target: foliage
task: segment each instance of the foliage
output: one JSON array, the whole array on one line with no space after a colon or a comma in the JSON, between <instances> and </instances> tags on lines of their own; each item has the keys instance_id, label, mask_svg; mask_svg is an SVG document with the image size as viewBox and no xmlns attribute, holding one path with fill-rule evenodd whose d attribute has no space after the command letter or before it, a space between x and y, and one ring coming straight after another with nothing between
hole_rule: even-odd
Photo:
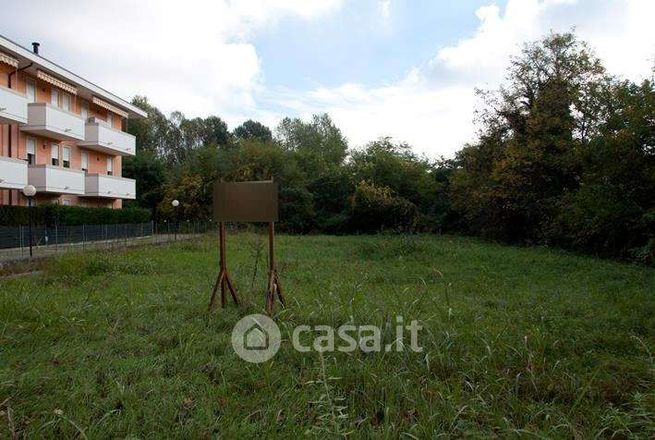
<instances>
[{"instance_id":1,"label":"foliage","mask_svg":"<svg viewBox=\"0 0 655 440\"><path fill-rule=\"evenodd\" d=\"M241 125L234 129L233 134L240 139L257 140L263 143L268 143L272 142L273 138L271 130L266 126L259 122L251 120L247 120Z\"/></svg>"},{"instance_id":2,"label":"foliage","mask_svg":"<svg viewBox=\"0 0 655 440\"><path fill-rule=\"evenodd\" d=\"M159 157L153 152L149 150L145 150L134 156L128 156L123 158L122 173L124 177L136 179L136 198L135 202L127 202L126 207L133 203L139 206L150 209L153 214L157 213L156 208L163 198L163 192L162 187L165 182L165 168L163 163Z\"/></svg>"},{"instance_id":3,"label":"foliage","mask_svg":"<svg viewBox=\"0 0 655 440\"><path fill-rule=\"evenodd\" d=\"M344 135L327 114L314 115L308 121L297 118L283 118L272 137L270 128L249 119L231 133L218 117L187 119L177 111L166 117L144 98L136 97L134 103L148 112L149 119L131 122L130 130L138 136L137 158L126 160L126 175L137 178L139 197L136 204L155 210L155 215L172 216L170 201L176 197L184 206L177 212L188 219L208 219L215 180L234 181L275 179L281 186L281 229L296 232L377 232L381 228L464 233L513 243L550 245L653 264L655 236L655 154L654 89L651 81L636 84L611 77L591 49L572 33L552 34L523 46L521 54L511 59L505 83L495 91L478 91L485 105L476 113L480 131L476 141L464 146L452 159L432 160L415 154L409 145L383 137L358 148L350 148ZM398 224L385 209L389 203L402 214Z\"/></svg>"},{"instance_id":4,"label":"foliage","mask_svg":"<svg viewBox=\"0 0 655 440\"><path fill-rule=\"evenodd\" d=\"M655 204L655 126L655 90L649 80L640 85L617 80L606 75L600 62L585 45L570 34L550 34L539 42L526 45L521 56L512 60L507 83L495 93L484 93L488 105L481 113L482 128L480 140L458 152L448 188L455 216L451 226L466 232L507 241L556 245L602 255L633 259L643 262L653 262L652 245L655 233L652 215Z\"/></svg>"},{"instance_id":5,"label":"foliage","mask_svg":"<svg viewBox=\"0 0 655 440\"><path fill-rule=\"evenodd\" d=\"M311 122L307 123L299 119L286 118L281 121L277 129L277 140L285 149L295 152L298 163L309 175L319 176L324 170L340 166L346 157L348 147L346 139L327 114L313 116Z\"/></svg>"},{"instance_id":6,"label":"foliage","mask_svg":"<svg viewBox=\"0 0 655 440\"><path fill-rule=\"evenodd\" d=\"M356 186L355 191L351 199L351 223L354 230L360 232L373 232L388 229L399 231L412 231L417 223L419 214L415 205L404 198L394 195L390 188L362 181Z\"/></svg>"},{"instance_id":7,"label":"foliage","mask_svg":"<svg viewBox=\"0 0 655 440\"><path fill-rule=\"evenodd\" d=\"M81 225L145 223L151 221L151 213L148 209L133 207L121 209L99 208L91 208L76 206L68 206L52 204L46 204L31 207L33 224L46 225ZM16 206L2 205L0 209L0 225L7 226L27 225L29 221L29 208L24 206Z\"/></svg>"}]
</instances>

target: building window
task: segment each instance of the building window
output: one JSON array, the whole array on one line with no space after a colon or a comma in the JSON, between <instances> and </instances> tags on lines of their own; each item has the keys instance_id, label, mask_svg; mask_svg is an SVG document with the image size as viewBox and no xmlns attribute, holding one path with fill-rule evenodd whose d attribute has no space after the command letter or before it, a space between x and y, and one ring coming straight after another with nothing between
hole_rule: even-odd
<instances>
[{"instance_id":1,"label":"building window","mask_svg":"<svg viewBox=\"0 0 655 440\"><path fill-rule=\"evenodd\" d=\"M70 95L66 93L62 94L62 106L64 110L71 111L71 95Z\"/></svg>"},{"instance_id":2,"label":"building window","mask_svg":"<svg viewBox=\"0 0 655 440\"><path fill-rule=\"evenodd\" d=\"M107 175L113 175L113 158L112 156L108 156L107 159Z\"/></svg>"},{"instance_id":3,"label":"building window","mask_svg":"<svg viewBox=\"0 0 655 440\"><path fill-rule=\"evenodd\" d=\"M36 88L34 80L28 79L26 82L28 103L29 102L36 102Z\"/></svg>"},{"instance_id":4,"label":"building window","mask_svg":"<svg viewBox=\"0 0 655 440\"><path fill-rule=\"evenodd\" d=\"M88 160L89 160L88 156L88 152L84 151L82 151L81 154L81 169L86 172L88 172Z\"/></svg>"},{"instance_id":5,"label":"building window","mask_svg":"<svg viewBox=\"0 0 655 440\"><path fill-rule=\"evenodd\" d=\"M107 113L107 122L109 126L113 128L113 113L109 111Z\"/></svg>"},{"instance_id":6,"label":"building window","mask_svg":"<svg viewBox=\"0 0 655 440\"><path fill-rule=\"evenodd\" d=\"M89 117L89 106L88 102L84 101L82 101L81 106L81 117L86 121Z\"/></svg>"},{"instance_id":7,"label":"building window","mask_svg":"<svg viewBox=\"0 0 655 440\"><path fill-rule=\"evenodd\" d=\"M65 146L64 148L63 146L63 167L66 168L70 168L70 161L71 151L70 147Z\"/></svg>"},{"instance_id":8,"label":"building window","mask_svg":"<svg viewBox=\"0 0 655 440\"><path fill-rule=\"evenodd\" d=\"M62 200L62 204L65 206L69 206L71 205L71 201L67 199L63 199L65 200Z\"/></svg>"},{"instance_id":9,"label":"building window","mask_svg":"<svg viewBox=\"0 0 655 440\"><path fill-rule=\"evenodd\" d=\"M54 166L59 166L59 145L55 143L51 143L51 164Z\"/></svg>"},{"instance_id":10,"label":"building window","mask_svg":"<svg viewBox=\"0 0 655 440\"><path fill-rule=\"evenodd\" d=\"M35 164L35 160L36 142L34 138L27 138L26 151L27 149L27 160L29 165L31 165Z\"/></svg>"},{"instance_id":11,"label":"building window","mask_svg":"<svg viewBox=\"0 0 655 440\"><path fill-rule=\"evenodd\" d=\"M55 87L51 88L51 104L55 106L59 107L59 92Z\"/></svg>"}]
</instances>

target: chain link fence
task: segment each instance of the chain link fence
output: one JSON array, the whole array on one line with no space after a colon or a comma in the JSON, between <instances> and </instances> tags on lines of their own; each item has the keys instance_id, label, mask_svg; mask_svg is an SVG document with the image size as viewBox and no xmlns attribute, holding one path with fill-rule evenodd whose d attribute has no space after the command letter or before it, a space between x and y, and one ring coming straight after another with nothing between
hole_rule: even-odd
<instances>
[{"instance_id":1,"label":"chain link fence","mask_svg":"<svg viewBox=\"0 0 655 440\"><path fill-rule=\"evenodd\" d=\"M156 244L188 239L194 236L208 232L213 228L212 223L202 222L181 221L177 222L125 224L75 225L32 225L31 232L32 256L36 258L54 255L59 253L92 249L127 247L143 244ZM0 262L26 259L30 259L30 226L0 226Z\"/></svg>"}]
</instances>

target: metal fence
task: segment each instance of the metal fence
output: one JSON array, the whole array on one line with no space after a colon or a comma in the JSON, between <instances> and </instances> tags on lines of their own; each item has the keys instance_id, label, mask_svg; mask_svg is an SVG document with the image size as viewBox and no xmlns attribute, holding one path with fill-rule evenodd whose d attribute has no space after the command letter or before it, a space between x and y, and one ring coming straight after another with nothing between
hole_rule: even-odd
<instances>
[{"instance_id":1,"label":"metal fence","mask_svg":"<svg viewBox=\"0 0 655 440\"><path fill-rule=\"evenodd\" d=\"M55 225L51 226L41 225L32 225L31 230L32 253L34 257L43 257L63 252L97 248L107 248L124 247L150 243L154 244L187 239L197 234L205 233L213 227L211 223L183 221L177 222L126 224L79 225ZM30 227L22 226L0 226L0 262L30 258Z\"/></svg>"}]
</instances>

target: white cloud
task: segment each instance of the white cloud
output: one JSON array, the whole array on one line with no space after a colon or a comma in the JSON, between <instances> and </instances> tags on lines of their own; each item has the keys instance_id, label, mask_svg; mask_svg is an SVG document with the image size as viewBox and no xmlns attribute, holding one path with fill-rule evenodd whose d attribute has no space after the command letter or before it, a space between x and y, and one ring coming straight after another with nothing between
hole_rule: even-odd
<instances>
[{"instance_id":1,"label":"white cloud","mask_svg":"<svg viewBox=\"0 0 655 440\"><path fill-rule=\"evenodd\" d=\"M37 0L7 4L3 16L15 19L3 21L3 32L11 38L41 41L43 55L127 99L136 93L148 96L163 111L182 110L191 116L217 114L233 124L245 116L259 114L253 96L261 86L261 63L254 45L249 42L255 32L287 16L310 20L339 9L343 0L188 0L181 2L174 0L159 0L69 1L53 4L51 0ZM33 11L48 11L34 15Z\"/></svg>"},{"instance_id":2,"label":"white cloud","mask_svg":"<svg viewBox=\"0 0 655 440\"><path fill-rule=\"evenodd\" d=\"M442 48L424 65L410 69L405 77L396 83L377 87L349 84L330 89L322 88L289 99L288 108L303 115L326 110L345 132L353 144L360 145L377 137L389 135L413 145L420 151L434 157L440 155L451 156L466 142L474 139L473 115L476 103L474 87L494 88L499 85L505 74L509 56L518 52L522 43L540 38L550 31L567 31L574 27L581 38L589 42L605 62L610 72L638 80L648 77L655 53L655 27L648 23L655 15L655 0L639 0L575 1L571 0L509 0L504 10L494 4L479 8L476 12L480 24L474 34L452 46Z\"/></svg>"},{"instance_id":3,"label":"white cloud","mask_svg":"<svg viewBox=\"0 0 655 440\"><path fill-rule=\"evenodd\" d=\"M378 6L380 15L383 20L389 20L391 16L391 0L379 0L379 2Z\"/></svg>"},{"instance_id":4,"label":"white cloud","mask_svg":"<svg viewBox=\"0 0 655 440\"><path fill-rule=\"evenodd\" d=\"M649 76L655 52L654 0L509 0L504 8L492 3L475 11L479 23L475 31L452 46L436 48L434 57L421 65L411 67L401 80L379 85L346 84L336 87L318 87L314 90L282 90L264 81L262 62L252 41L257 32L290 16L305 20L317 20L344 7L345 0L187 0L183 3L173 0L66 1L53 4L51 0L9 2L3 9L3 34L23 42L41 40L44 55L128 99L135 93L147 95L163 111L182 110L189 116L221 115L231 126L253 117L273 127L281 117L329 112L354 145L361 145L380 136L389 135L412 144L420 151L432 156L451 155L474 136L473 113L476 102L473 91L475 87L495 88L503 78L509 55L517 51L521 43L538 38L550 30L565 31L575 26L580 37L590 42L611 72L637 80ZM391 0L379 0L376 12L383 23L391 23Z\"/></svg>"}]
</instances>

